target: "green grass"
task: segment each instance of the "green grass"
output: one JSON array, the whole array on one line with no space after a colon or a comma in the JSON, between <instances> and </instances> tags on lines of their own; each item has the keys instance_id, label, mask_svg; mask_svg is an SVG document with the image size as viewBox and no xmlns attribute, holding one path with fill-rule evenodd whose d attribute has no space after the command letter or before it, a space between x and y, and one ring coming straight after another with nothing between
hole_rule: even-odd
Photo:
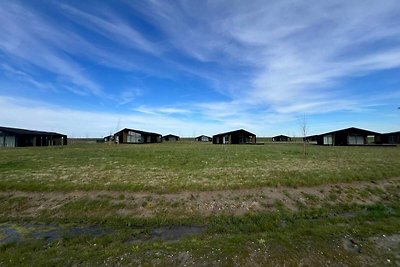
<instances>
[{"instance_id":1,"label":"green grass","mask_svg":"<svg viewBox=\"0 0 400 267\"><path fill-rule=\"evenodd\" d=\"M305 209L295 213L290 213L283 210L271 213L250 214L238 217L230 216L212 216L208 218L195 218L185 221L178 220L160 221L152 219L131 219L129 226L125 220L118 219L102 222L104 227L113 229L111 233L99 237L83 236L62 239L49 243L44 240L34 240L30 239L17 243L0 246L0 265L75 265L132 264L151 265L180 264L184 254L189 255L191 261L208 265L230 265L235 261L248 265L254 260L262 264L296 265L300 260L306 260L310 265L320 264L328 260L347 265L358 265L366 260L373 265L384 263L387 258L395 259L398 249L386 254L370 241L372 237L397 234L400 226L400 202L390 204L358 205L348 206L344 205L328 206L317 209ZM149 239L148 234L154 226L165 225L194 224L207 225L208 229L204 234L189 236L177 241L163 241L155 239ZM355 240L362 248L362 254L346 250L343 246L345 240ZM350 211L354 214L351 218L340 215ZM140 239L141 242L129 243L130 238ZM61 218L58 223L66 223Z\"/></svg>"},{"instance_id":2,"label":"green grass","mask_svg":"<svg viewBox=\"0 0 400 267\"><path fill-rule=\"evenodd\" d=\"M396 147L331 147L309 146L309 156L302 155L302 144L220 145L180 142L172 144L131 145L79 144L60 147L0 149L0 266L100 266L104 265L163 266L294 266L298 265L319 266L327 263L346 266L400 264L400 187L398 179L390 179L383 185L371 182L327 187L326 183L379 180L400 176L400 149ZM31 238L32 225L46 230L79 226L93 226L108 229L104 235L97 236L91 235L63 236L52 242L42 238ZM174 241L164 241L150 236L154 228L177 225L207 226L204 233L185 237ZM200 213L204 208L189 210L205 203L216 203L231 200L236 204L258 202L263 207L260 211L250 209L244 213L236 214L234 209L229 212L216 210L209 213ZM220 189L236 189L284 186L281 196L298 205L290 210L288 202L281 198L274 198L272 187L254 195L255 190L204 192ZM23 236L22 241L1 243L5 236L4 225L10 225ZM391 237L399 243L384 243L386 236ZM322 185L317 190L307 190L306 186ZM128 191L148 191L134 193Z\"/></svg>"},{"instance_id":3,"label":"green grass","mask_svg":"<svg viewBox=\"0 0 400 267\"><path fill-rule=\"evenodd\" d=\"M247 188L265 186L305 186L322 184L332 182L347 182L355 180L379 179L400 176L400 149L396 147L332 147L310 146L308 156L302 155L302 144L268 144L259 146L243 145L218 145L184 142L176 144L118 145L95 144L91 145L74 145L63 147L0 149L0 190L49 191L94 190L113 190L169 192L184 190L209 190Z\"/></svg>"}]
</instances>

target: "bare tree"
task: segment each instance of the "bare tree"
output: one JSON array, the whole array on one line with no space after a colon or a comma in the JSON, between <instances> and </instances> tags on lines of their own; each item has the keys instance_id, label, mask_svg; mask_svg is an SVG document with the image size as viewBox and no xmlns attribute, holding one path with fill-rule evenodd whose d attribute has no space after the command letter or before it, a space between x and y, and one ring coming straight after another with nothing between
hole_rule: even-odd
<instances>
[{"instance_id":1,"label":"bare tree","mask_svg":"<svg viewBox=\"0 0 400 267\"><path fill-rule=\"evenodd\" d=\"M307 155L308 153L307 145L308 143L307 137L308 131L308 122L305 114L304 114L300 122L301 133L303 138L303 149L304 155Z\"/></svg>"}]
</instances>

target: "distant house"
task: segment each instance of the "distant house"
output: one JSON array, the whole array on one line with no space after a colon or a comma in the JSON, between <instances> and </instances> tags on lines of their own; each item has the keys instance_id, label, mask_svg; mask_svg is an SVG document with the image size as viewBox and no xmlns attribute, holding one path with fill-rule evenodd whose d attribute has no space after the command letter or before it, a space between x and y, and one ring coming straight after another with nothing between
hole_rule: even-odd
<instances>
[{"instance_id":1,"label":"distant house","mask_svg":"<svg viewBox=\"0 0 400 267\"><path fill-rule=\"evenodd\" d=\"M210 142L212 141L212 137L210 137L205 135L201 135L197 137L196 136L195 140L201 142Z\"/></svg>"},{"instance_id":2,"label":"distant house","mask_svg":"<svg viewBox=\"0 0 400 267\"><path fill-rule=\"evenodd\" d=\"M318 135L310 136L306 137L306 140L315 140L318 145L346 146L349 145L365 145L373 143L377 144L382 142L380 133L353 127L329 132Z\"/></svg>"},{"instance_id":3,"label":"distant house","mask_svg":"<svg viewBox=\"0 0 400 267\"><path fill-rule=\"evenodd\" d=\"M252 133L242 129L237 130L224 133L221 133L213 136L213 144L249 144L256 143L256 135Z\"/></svg>"},{"instance_id":4,"label":"distant house","mask_svg":"<svg viewBox=\"0 0 400 267\"><path fill-rule=\"evenodd\" d=\"M151 143L158 143L162 142L162 135L157 133L149 132L138 130L125 128L114 134L113 138L115 142L120 143L136 144Z\"/></svg>"},{"instance_id":5,"label":"distant house","mask_svg":"<svg viewBox=\"0 0 400 267\"><path fill-rule=\"evenodd\" d=\"M48 132L32 130L23 129L6 127L0 127L0 147L17 147L40 146L67 145L67 135L62 134L53 132Z\"/></svg>"},{"instance_id":6,"label":"distant house","mask_svg":"<svg viewBox=\"0 0 400 267\"><path fill-rule=\"evenodd\" d=\"M382 134L382 143L387 144L400 144L400 131L396 131L398 132L394 132Z\"/></svg>"},{"instance_id":7,"label":"distant house","mask_svg":"<svg viewBox=\"0 0 400 267\"><path fill-rule=\"evenodd\" d=\"M175 135L169 134L162 137L163 142L164 141L179 141L180 139L180 137Z\"/></svg>"},{"instance_id":8,"label":"distant house","mask_svg":"<svg viewBox=\"0 0 400 267\"><path fill-rule=\"evenodd\" d=\"M109 142L114 140L114 136L113 135L109 135L103 138L104 142Z\"/></svg>"},{"instance_id":9,"label":"distant house","mask_svg":"<svg viewBox=\"0 0 400 267\"><path fill-rule=\"evenodd\" d=\"M272 137L272 141L275 142L286 142L291 141L291 137L283 135L277 135L279 136Z\"/></svg>"}]
</instances>

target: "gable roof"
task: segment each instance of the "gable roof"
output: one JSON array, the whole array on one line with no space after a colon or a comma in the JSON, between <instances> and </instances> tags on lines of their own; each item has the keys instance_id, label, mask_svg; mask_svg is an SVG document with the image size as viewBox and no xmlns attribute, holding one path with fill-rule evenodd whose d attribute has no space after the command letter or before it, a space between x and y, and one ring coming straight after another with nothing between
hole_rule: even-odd
<instances>
[{"instance_id":1,"label":"gable roof","mask_svg":"<svg viewBox=\"0 0 400 267\"><path fill-rule=\"evenodd\" d=\"M225 135L234 133L243 132L249 135L253 135L256 136L255 134L250 132L243 129L237 129L239 130L228 131L230 132L220 133L213 136L216 136Z\"/></svg>"},{"instance_id":2,"label":"gable roof","mask_svg":"<svg viewBox=\"0 0 400 267\"><path fill-rule=\"evenodd\" d=\"M172 137L181 138L179 136L171 134L169 134L162 137Z\"/></svg>"},{"instance_id":3,"label":"gable roof","mask_svg":"<svg viewBox=\"0 0 400 267\"><path fill-rule=\"evenodd\" d=\"M327 135L340 132L360 132L364 133L368 135L379 135L380 133L367 130L359 128L354 127L350 127L348 128L342 129L334 131L324 133L318 135Z\"/></svg>"},{"instance_id":4,"label":"gable roof","mask_svg":"<svg viewBox=\"0 0 400 267\"><path fill-rule=\"evenodd\" d=\"M196 139L199 138L203 137L212 138L210 136L202 135L195 137Z\"/></svg>"},{"instance_id":5,"label":"gable roof","mask_svg":"<svg viewBox=\"0 0 400 267\"><path fill-rule=\"evenodd\" d=\"M289 136L283 135L279 135L272 137L274 138L283 137L287 138L291 138Z\"/></svg>"},{"instance_id":6,"label":"gable roof","mask_svg":"<svg viewBox=\"0 0 400 267\"><path fill-rule=\"evenodd\" d=\"M127 128L125 128L121 130L115 133L115 134L125 131L132 131L140 134L147 135L154 135L161 136L161 134L157 133L144 131L133 129Z\"/></svg>"},{"instance_id":7,"label":"gable roof","mask_svg":"<svg viewBox=\"0 0 400 267\"><path fill-rule=\"evenodd\" d=\"M400 131L394 131L396 132L391 132L383 134L384 135L400 135Z\"/></svg>"},{"instance_id":8,"label":"gable roof","mask_svg":"<svg viewBox=\"0 0 400 267\"><path fill-rule=\"evenodd\" d=\"M64 136L66 135L62 134L54 132L50 132L33 130L24 129L8 127L4 127L0 126L0 132L4 132L11 133L18 135L51 135Z\"/></svg>"}]
</instances>

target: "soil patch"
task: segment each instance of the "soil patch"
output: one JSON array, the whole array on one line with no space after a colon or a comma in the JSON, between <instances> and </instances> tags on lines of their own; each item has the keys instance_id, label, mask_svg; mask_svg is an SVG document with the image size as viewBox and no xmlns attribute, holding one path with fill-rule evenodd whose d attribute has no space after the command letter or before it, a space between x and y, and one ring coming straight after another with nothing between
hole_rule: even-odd
<instances>
[{"instance_id":1,"label":"soil patch","mask_svg":"<svg viewBox=\"0 0 400 267\"><path fill-rule=\"evenodd\" d=\"M87 213L102 212L106 215L114 215L130 217L141 217L170 216L177 217L221 215L241 215L251 212L270 211L282 208L295 211L302 207L318 207L324 204L371 204L393 199L400 199L400 178L393 179L333 184L310 187L269 187L246 189L211 191L186 191L170 194L160 194L148 192L108 191L46 192L24 192L20 191L0 192L0 198L4 200L0 212L0 216L9 217L33 217L38 216L45 212L54 216L64 216L68 206L68 212L73 212L70 207L76 207L77 212L84 207ZM354 215L350 213L342 215L350 218Z\"/></svg>"}]
</instances>

